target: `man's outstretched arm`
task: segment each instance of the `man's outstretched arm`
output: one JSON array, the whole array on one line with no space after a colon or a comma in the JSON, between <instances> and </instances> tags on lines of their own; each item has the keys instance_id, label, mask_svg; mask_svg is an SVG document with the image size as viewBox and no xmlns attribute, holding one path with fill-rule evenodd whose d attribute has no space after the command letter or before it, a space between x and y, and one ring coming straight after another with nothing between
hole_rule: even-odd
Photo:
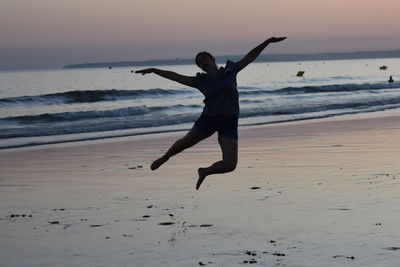
<instances>
[{"instance_id":1,"label":"man's outstretched arm","mask_svg":"<svg viewBox=\"0 0 400 267\"><path fill-rule=\"evenodd\" d=\"M267 46L271 43L275 43L280 42L286 39L288 37L271 37L263 42L252 50L244 57L239 61L239 71L246 67L249 64L255 60Z\"/></svg>"},{"instance_id":2,"label":"man's outstretched arm","mask_svg":"<svg viewBox=\"0 0 400 267\"><path fill-rule=\"evenodd\" d=\"M163 70L155 68L147 68L149 69L144 69L136 71L134 72L136 73L140 73L143 75L150 73L153 73L158 75L164 78L177 82L190 87L195 87L194 84L194 78L192 77L186 76L170 71Z\"/></svg>"}]
</instances>

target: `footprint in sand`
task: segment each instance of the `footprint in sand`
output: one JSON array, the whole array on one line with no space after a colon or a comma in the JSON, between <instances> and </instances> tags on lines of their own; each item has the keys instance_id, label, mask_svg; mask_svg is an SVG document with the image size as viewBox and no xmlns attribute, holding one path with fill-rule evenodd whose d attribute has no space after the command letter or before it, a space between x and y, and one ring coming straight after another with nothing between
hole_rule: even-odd
<instances>
[{"instance_id":1,"label":"footprint in sand","mask_svg":"<svg viewBox=\"0 0 400 267\"><path fill-rule=\"evenodd\" d=\"M175 224L175 222L162 222L157 225L161 225L166 226Z\"/></svg>"}]
</instances>

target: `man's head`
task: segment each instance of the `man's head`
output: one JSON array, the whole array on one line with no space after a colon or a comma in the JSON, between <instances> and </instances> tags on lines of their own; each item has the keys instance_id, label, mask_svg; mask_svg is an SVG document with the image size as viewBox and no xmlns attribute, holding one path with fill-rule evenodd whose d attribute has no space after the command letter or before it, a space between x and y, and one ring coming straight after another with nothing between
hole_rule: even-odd
<instances>
[{"instance_id":1,"label":"man's head","mask_svg":"<svg viewBox=\"0 0 400 267\"><path fill-rule=\"evenodd\" d=\"M212 65L216 66L215 58L209 53L204 51L199 53L198 53L195 58L196 65L202 69L203 71L207 72L210 66Z\"/></svg>"}]
</instances>

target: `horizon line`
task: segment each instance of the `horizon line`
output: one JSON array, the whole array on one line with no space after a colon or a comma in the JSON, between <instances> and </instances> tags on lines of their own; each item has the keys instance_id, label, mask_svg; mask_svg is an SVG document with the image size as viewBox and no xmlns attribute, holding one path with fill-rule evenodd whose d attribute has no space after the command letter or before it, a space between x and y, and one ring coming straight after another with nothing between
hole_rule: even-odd
<instances>
[{"instance_id":1,"label":"horizon line","mask_svg":"<svg viewBox=\"0 0 400 267\"><path fill-rule=\"evenodd\" d=\"M341 52L329 52L307 53L273 53L259 56L254 62L274 62L297 61L329 60L352 59L384 58L395 58L400 57L400 49L394 50L375 50L363 51ZM62 69L88 68L117 67L139 66L158 65L182 65L193 64L195 58L181 58L177 57L174 59L161 59L139 60L119 61L97 62L92 62L64 65ZM218 56L215 56L217 63L224 63L227 59L238 60L245 55L222 55Z\"/></svg>"}]
</instances>

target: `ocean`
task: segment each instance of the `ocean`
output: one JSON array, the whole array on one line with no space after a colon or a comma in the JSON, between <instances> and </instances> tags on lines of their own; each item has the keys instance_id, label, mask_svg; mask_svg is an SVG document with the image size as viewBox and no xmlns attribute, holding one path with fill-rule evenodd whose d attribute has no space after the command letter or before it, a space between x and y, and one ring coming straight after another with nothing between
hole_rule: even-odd
<instances>
[{"instance_id":1,"label":"ocean","mask_svg":"<svg viewBox=\"0 0 400 267\"><path fill-rule=\"evenodd\" d=\"M145 67L136 67L38 70L32 71L0 71L0 149L106 138L178 131L190 129L202 111L203 105L203 96L198 90L181 85L152 74L142 76L131 72ZM400 58L384 58L386 59L339 60L292 62L252 63L238 75L238 86L241 110L239 126L266 124L370 112L400 108ZM200 71L195 65L176 65L174 66L155 66L159 68L174 71L191 77ZM296 77L297 71L305 71L303 77ZM389 76L393 76L394 82L388 83ZM387 66L386 70L379 69L383 65Z\"/></svg>"}]
</instances>

